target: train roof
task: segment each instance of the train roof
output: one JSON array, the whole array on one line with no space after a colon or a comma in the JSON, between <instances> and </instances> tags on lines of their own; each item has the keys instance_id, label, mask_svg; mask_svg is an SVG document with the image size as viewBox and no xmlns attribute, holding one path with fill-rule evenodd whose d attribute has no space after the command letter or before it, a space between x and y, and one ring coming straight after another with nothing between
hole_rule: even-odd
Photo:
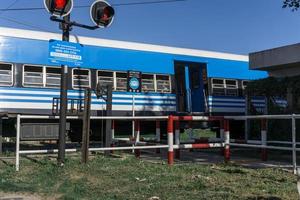
<instances>
[{"instance_id":1,"label":"train roof","mask_svg":"<svg viewBox=\"0 0 300 200\"><path fill-rule=\"evenodd\" d=\"M163 53L181 55L200 57L212 58L230 60L241 61L248 62L249 60L247 55L242 55L227 53L201 50L185 48L181 48L168 46L157 45L142 43L124 41L116 40L103 39L99 38L86 37L74 35L70 35L70 42L74 42L86 45L106 47L133 50ZM47 41L51 39L61 40L61 34L48 32L36 31L21 29L17 29L4 27L0 27L0 36L14 37L19 38L30 39L43 40Z\"/></svg>"}]
</instances>

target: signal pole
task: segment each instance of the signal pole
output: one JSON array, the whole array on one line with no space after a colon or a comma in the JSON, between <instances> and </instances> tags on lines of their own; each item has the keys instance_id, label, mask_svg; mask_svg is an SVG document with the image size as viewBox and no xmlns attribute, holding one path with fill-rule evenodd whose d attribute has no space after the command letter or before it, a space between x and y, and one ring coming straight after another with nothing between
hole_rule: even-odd
<instances>
[{"instance_id":1,"label":"signal pole","mask_svg":"<svg viewBox=\"0 0 300 200\"><path fill-rule=\"evenodd\" d=\"M62 166L64 165L65 155L65 146L66 126L66 118L68 102L67 97L68 83L67 79L68 71L68 66L66 65L62 65L61 68L61 77L60 98L60 113L59 124L59 128L58 157L58 163L61 167ZM68 16L63 17L63 19L66 23L62 22L61 24L62 32L63 30L62 40L65 41L69 42L69 37L70 27L68 23L68 22L70 22L70 15L66 15Z\"/></svg>"},{"instance_id":2,"label":"signal pole","mask_svg":"<svg viewBox=\"0 0 300 200\"><path fill-rule=\"evenodd\" d=\"M98 28L105 28L109 26L112 22L114 18L114 9L104 0L97 0L91 5L90 14L91 18L95 25L96 26L91 26L82 24L75 22L70 22L70 14L72 10L73 6L73 0L44 0L44 5L46 9L51 15L50 20L60 22L62 31L62 40L69 43L69 33L71 30L72 26L75 26L91 30L94 30ZM68 67L65 63L61 63L61 76L60 99L60 108L59 129L58 152L58 157L57 161L60 166L64 166L65 154L65 148L66 126L66 119L68 104L67 94L68 86L68 77L67 79L68 71Z\"/></svg>"}]
</instances>

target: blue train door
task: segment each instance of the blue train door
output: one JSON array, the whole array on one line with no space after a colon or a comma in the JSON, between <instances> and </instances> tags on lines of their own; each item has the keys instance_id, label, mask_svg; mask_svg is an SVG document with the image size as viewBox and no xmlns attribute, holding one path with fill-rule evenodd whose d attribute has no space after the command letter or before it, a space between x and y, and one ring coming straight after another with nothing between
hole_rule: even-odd
<instances>
[{"instance_id":1,"label":"blue train door","mask_svg":"<svg viewBox=\"0 0 300 200\"><path fill-rule=\"evenodd\" d=\"M181 62L175 62L175 74L176 90L177 96L178 112L198 113L202 113L206 111L205 107L206 95L205 97L206 89L204 83L206 80L206 64L199 63Z\"/></svg>"}]
</instances>

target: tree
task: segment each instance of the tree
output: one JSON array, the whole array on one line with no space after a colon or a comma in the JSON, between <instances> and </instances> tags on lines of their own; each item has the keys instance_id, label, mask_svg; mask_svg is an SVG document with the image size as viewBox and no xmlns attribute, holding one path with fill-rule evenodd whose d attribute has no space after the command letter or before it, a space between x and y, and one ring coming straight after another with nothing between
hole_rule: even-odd
<instances>
[{"instance_id":1,"label":"tree","mask_svg":"<svg viewBox=\"0 0 300 200\"><path fill-rule=\"evenodd\" d=\"M293 12L294 11L295 11L299 9L300 7L300 0L284 0L283 4L283 8L291 8Z\"/></svg>"}]
</instances>

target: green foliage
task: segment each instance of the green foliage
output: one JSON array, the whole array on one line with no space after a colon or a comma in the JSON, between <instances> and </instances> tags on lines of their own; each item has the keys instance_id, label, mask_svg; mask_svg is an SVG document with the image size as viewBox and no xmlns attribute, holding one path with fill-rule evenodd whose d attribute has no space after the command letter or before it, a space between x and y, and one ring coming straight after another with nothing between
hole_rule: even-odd
<instances>
[{"instance_id":1,"label":"green foliage","mask_svg":"<svg viewBox=\"0 0 300 200\"><path fill-rule=\"evenodd\" d=\"M300 5L300 0L284 0L283 4L283 8L289 8L293 10L291 11L295 11L299 9Z\"/></svg>"}]
</instances>

